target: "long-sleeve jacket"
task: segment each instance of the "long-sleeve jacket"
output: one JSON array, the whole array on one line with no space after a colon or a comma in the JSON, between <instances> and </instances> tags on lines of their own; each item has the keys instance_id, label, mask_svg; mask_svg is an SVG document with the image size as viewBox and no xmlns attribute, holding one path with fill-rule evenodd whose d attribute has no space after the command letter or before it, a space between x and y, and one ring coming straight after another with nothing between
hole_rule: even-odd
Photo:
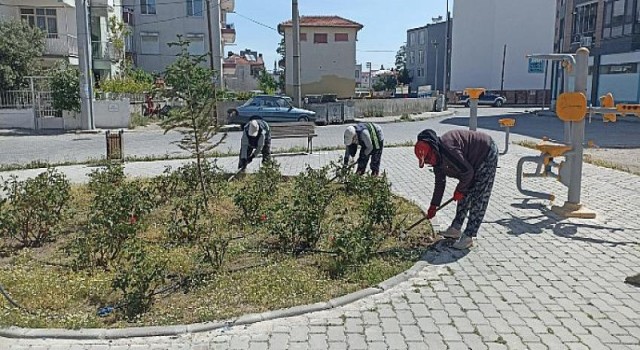
<instances>
[{"instance_id":1,"label":"long-sleeve jacket","mask_svg":"<svg viewBox=\"0 0 640 350\"><path fill-rule=\"evenodd\" d=\"M446 185L446 177L452 177L460 180L455 190L466 194L470 188L474 183L474 178L475 172L485 160L490 150L492 140L490 136L481 132L461 129L447 132L438 138L433 130L426 130L420 133L418 139L428 142L436 151L437 155L437 162L434 168L435 182L431 205L440 206Z\"/></svg>"},{"instance_id":2,"label":"long-sleeve jacket","mask_svg":"<svg viewBox=\"0 0 640 350\"><path fill-rule=\"evenodd\" d=\"M257 120L259 127L259 131L257 136L253 137L249 136L249 124L245 125L242 136L241 143L240 155L240 159L248 159L251 154L250 152L255 149L253 154L257 155L261 153L263 148L266 141L271 139L270 129L268 124L262 120Z\"/></svg>"},{"instance_id":3,"label":"long-sleeve jacket","mask_svg":"<svg viewBox=\"0 0 640 350\"><path fill-rule=\"evenodd\" d=\"M359 144L361 147L359 158L361 159L365 159L370 156L373 151L381 148L382 143L384 139L382 128L376 124L372 123L360 123L355 126L358 139L358 144L353 144L348 146L345 152L344 161L346 165L350 158L355 157L357 150Z\"/></svg>"}]
</instances>

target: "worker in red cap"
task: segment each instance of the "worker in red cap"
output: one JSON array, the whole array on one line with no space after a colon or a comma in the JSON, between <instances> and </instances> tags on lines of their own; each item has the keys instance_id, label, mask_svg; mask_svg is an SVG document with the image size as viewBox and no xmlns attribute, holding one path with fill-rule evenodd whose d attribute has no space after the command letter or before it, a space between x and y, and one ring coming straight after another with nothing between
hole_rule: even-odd
<instances>
[{"instance_id":1,"label":"worker in red cap","mask_svg":"<svg viewBox=\"0 0 640 350\"><path fill-rule=\"evenodd\" d=\"M453 198L457 203L456 215L452 223L446 231L442 233L444 237L458 239L452 246L457 249L467 249L473 245L473 238L476 237L487 208L493 186L498 160L498 148L490 136L482 132L459 129L447 132L438 137L434 130L426 129L419 133L414 148L415 155L418 159L420 168L424 168L425 162L434 168L435 184L430 206L426 214L430 220L436 215L436 208L440 206L446 185L446 177L452 177L460 180L454 192ZM465 231L461 232L462 226L468 214L468 219Z\"/></svg>"}]
</instances>

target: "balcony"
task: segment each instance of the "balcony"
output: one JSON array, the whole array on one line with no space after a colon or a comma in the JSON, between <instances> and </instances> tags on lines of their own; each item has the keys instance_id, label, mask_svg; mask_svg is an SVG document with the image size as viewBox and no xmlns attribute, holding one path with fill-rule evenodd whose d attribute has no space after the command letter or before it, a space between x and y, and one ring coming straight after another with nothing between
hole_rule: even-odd
<instances>
[{"instance_id":1,"label":"balcony","mask_svg":"<svg viewBox=\"0 0 640 350\"><path fill-rule=\"evenodd\" d=\"M114 0L90 0L91 12L93 16L102 17L107 17L113 14L116 9L114 7Z\"/></svg>"},{"instance_id":2,"label":"balcony","mask_svg":"<svg viewBox=\"0 0 640 350\"><path fill-rule=\"evenodd\" d=\"M56 35L55 37L50 35L51 37L46 38L45 44L44 56L69 57L78 57L78 42L76 36L68 35Z\"/></svg>"},{"instance_id":3,"label":"balcony","mask_svg":"<svg viewBox=\"0 0 640 350\"><path fill-rule=\"evenodd\" d=\"M221 31L222 35L222 39L225 44L231 44L235 43L236 35L236 31L233 24L227 24Z\"/></svg>"},{"instance_id":4,"label":"balcony","mask_svg":"<svg viewBox=\"0 0 640 350\"><path fill-rule=\"evenodd\" d=\"M119 50L116 49L111 42L98 41L94 41L92 44L92 56L93 60L99 60L116 62L121 59L122 53L118 52Z\"/></svg>"},{"instance_id":5,"label":"balcony","mask_svg":"<svg viewBox=\"0 0 640 350\"><path fill-rule=\"evenodd\" d=\"M233 12L235 8L235 0L221 0L220 5L221 9L224 11L229 12Z\"/></svg>"}]
</instances>

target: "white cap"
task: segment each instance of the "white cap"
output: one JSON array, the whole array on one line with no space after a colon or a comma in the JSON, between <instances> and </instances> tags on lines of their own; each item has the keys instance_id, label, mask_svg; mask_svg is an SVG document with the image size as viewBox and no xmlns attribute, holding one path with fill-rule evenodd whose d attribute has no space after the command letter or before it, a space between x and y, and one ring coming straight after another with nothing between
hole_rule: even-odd
<instances>
[{"instance_id":1,"label":"white cap","mask_svg":"<svg viewBox=\"0 0 640 350\"><path fill-rule=\"evenodd\" d=\"M259 125L257 121L258 120L252 120L249 122L249 126L248 135L252 137L256 137L258 135L259 129Z\"/></svg>"},{"instance_id":2,"label":"white cap","mask_svg":"<svg viewBox=\"0 0 640 350\"><path fill-rule=\"evenodd\" d=\"M344 133L344 144L348 146L358 141L355 140L356 134L356 130L354 126L350 126L348 127L347 127Z\"/></svg>"}]
</instances>

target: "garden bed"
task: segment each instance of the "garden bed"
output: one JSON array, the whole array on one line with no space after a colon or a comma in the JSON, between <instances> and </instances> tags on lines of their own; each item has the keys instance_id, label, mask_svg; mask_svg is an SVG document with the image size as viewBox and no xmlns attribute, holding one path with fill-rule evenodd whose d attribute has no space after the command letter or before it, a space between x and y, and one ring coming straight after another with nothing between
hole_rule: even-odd
<instances>
[{"instance_id":1,"label":"garden bed","mask_svg":"<svg viewBox=\"0 0 640 350\"><path fill-rule=\"evenodd\" d=\"M0 232L1 236L0 283L20 308L12 306L6 298L0 299L0 326L64 328L116 328L134 326L184 324L227 319L231 317L323 301L377 284L409 268L434 238L429 224L418 227L405 236L399 232L423 216L418 206L391 194L386 177L355 176L335 164L318 170L308 169L299 176L283 178L276 164L263 166L258 173L227 182L228 176L209 162L200 168L192 164L152 179L136 180L126 179L120 166L111 166L94 171L88 185L71 187L63 175L51 170L25 182L10 180L4 186L4 202L0 202Z\"/></svg>"}]
</instances>

